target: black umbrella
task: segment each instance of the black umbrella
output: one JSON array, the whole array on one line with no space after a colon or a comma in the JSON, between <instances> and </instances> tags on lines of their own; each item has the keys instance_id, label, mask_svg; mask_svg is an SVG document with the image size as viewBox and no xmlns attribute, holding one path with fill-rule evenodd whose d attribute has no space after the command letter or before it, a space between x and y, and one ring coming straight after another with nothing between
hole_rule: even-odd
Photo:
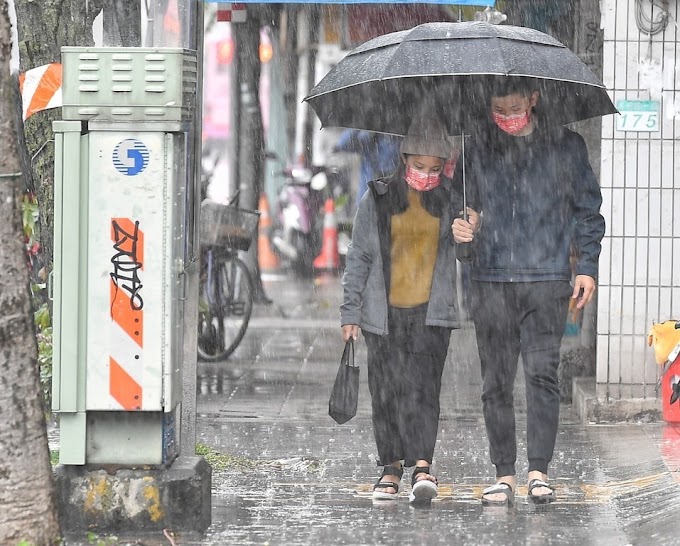
<instances>
[{"instance_id":1,"label":"black umbrella","mask_svg":"<svg viewBox=\"0 0 680 546\"><path fill-rule=\"evenodd\" d=\"M491 79L500 76L534 78L541 95L539 106L548 122L564 124L617 112L603 84L575 54L555 39L534 29L477 22L441 23L422 24L411 29L379 36L357 47L336 65L311 91L305 99L312 107L324 126L347 127L401 135L405 134L416 109L421 105L424 93L434 97L442 111L450 134L457 134L481 115L487 115Z\"/></svg>"},{"instance_id":2,"label":"black umbrella","mask_svg":"<svg viewBox=\"0 0 680 546\"><path fill-rule=\"evenodd\" d=\"M561 125L617 112L603 84L575 54L557 40L541 32L530 28L476 22L438 23L422 24L408 30L382 35L359 46L342 59L311 91L305 99L312 107L324 126L346 127L400 135L406 134L413 116L422 106L424 100L432 101L451 135L463 133L481 118L489 117L489 90L497 77L519 77L532 79L540 93L537 111L542 111L545 122ZM465 173L463 169L463 211L466 218ZM465 152L465 138L462 138L462 157Z\"/></svg>"}]
</instances>

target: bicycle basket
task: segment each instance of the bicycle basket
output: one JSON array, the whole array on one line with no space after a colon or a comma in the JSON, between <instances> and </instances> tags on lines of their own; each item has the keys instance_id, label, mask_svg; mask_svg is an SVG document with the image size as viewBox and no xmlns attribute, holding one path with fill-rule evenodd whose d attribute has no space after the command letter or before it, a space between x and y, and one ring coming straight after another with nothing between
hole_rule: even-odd
<instances>
[{"instance_id":1,"label":"bicycle basket","mask_svg":"<svg viewBox=\"0 0 680 546\"><path fill-rule=\"evenodd\" d=\"M259 212L243 209L230 205L226 205L207 200L201 202L200 231L201 245L226 247L244 251L248 249L257 232L259 216Z\"/></svg>"}]
</instances>

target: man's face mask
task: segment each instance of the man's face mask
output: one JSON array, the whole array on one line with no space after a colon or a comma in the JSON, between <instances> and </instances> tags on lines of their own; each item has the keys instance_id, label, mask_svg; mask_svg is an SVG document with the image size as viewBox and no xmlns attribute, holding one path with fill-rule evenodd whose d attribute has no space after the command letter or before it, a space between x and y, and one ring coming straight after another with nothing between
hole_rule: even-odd
<instances>
[{"instance_id":1,"label":"man's face mask","mask_svg":"<svg viewBox=\"0 0 680 546\"><path fill-rule=\"evenodd\" d=\"M528 110L523 113L510 115L503 115L494 111L492 114L494 121L500 129L510 134L516 134L526 127L530 122L530 111Z\"/></svg>"}]
</instances>

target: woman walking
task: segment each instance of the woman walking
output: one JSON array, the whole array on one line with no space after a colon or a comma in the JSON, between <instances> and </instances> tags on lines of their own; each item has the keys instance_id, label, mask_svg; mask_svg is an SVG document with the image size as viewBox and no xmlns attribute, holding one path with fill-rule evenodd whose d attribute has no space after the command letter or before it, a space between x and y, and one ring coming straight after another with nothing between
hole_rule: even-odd
<instances>
[{"instance_id":1,"label":"woman walking","mask_svg":"<svg viewBox=\"0 0 680 546\"><path fill-rule=\"evenodd\" d=\"M374 487L373 499L388 500L397 498L404 467L416 466L411 476L412 501L433 499L437 494L437 480L431 469L438 428L441 379L452 328L459 327L455 285L456 270L454 245L450 229L453 217L449 206L450 180L442 176L442 170L452 151L441 121L426 111L414 119L400 147L402 161L396 173L387 178L370 182L357 210L343 278L343 303L341 307L342 340L356 339L361 328L367 344L369 389L371 394L373 429L382 473Z\"/></svg>"}]
</instances>

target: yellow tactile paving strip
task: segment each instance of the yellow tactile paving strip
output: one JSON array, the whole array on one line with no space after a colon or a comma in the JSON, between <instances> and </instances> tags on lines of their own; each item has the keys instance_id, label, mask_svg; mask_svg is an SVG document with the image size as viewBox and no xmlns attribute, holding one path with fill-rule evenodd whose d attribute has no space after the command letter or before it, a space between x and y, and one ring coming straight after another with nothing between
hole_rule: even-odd
<instances>
[{"instance_id":1,"label":"yellow tactile paving strip","mask_svg":"<svg viewBox=\"0 0 680 546\"><path fill-rule=\"evenodd\" d=\"M557 494L557 501L561 504L606 504L618 497L652 489L657 485L664 486L661 480L669 475L665 473L660 473L627 480L607 482L598 484L568 484L557 482L552 482ZM489 483L468 483L462 484L440 483L438 496L433 502L449 502L478 503L485 488L489 487ZM277 483L276 487L308 487L322 488L344 493L353 493L355 497L370 499L373 489L373 484L342 482L318 484L306 482L307 483ZM522 503L526 502L527 486L518 486L516 493L516 502ZM403 483L400 488L399 497L407 498L410 492L410 487ZM673 478L680 484L680 473L674 473Z\"/></svg>"}]
</instances>

